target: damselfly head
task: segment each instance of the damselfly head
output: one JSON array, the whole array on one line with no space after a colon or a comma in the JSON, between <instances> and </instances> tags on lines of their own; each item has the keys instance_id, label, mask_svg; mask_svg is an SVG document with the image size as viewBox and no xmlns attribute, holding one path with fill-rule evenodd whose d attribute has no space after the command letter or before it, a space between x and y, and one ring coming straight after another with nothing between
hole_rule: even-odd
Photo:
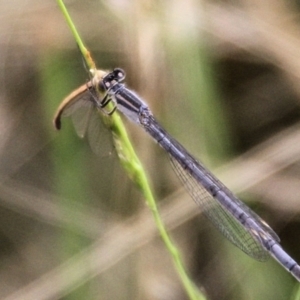
<instances>
[{"instance_id":1,"label":"damselfly head","mask_svg":"<svg viewBox=\"0 0 300 300\"><path fill-rule=\"evenodd\" d=\"M124 70L120 68L115 68L113 71L113 73L115 77L115 79L119 82L123 81L125 79L126 75Z\"/></svg>"},{"instance_id":2,"label":"damselfly head","mask_svg":"<svg viewBox=\"0 0 300 300\"><path fill-rule=\"evenodd\" d=\"M120 68L115 68L113 71L106 75L103 79L103 83L106 89L110 89L114 84L119 83L124 80L126 75L125 74L124 70L123 70Z\"/></svg>"}]
</instances>

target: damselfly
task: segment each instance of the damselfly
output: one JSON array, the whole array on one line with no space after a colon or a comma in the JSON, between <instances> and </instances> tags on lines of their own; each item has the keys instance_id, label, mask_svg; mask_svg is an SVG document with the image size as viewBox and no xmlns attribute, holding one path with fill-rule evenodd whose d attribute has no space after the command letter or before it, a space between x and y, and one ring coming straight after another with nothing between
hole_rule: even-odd
<instances>
[{"instance_id":1,"label":"damselfly","mask_svg":"<svg viewBox=\"0 0 300 300\"><path fill-rule=\"evenodd\" d=\"M104 110L107 114L112 113L116 109L130 120L143 128L169 155L174 170L193 199L200 206L204 213L226 238L250 256L259 261L265 261L271 255L300 282L300 267L280 246L280 240L276 233L255 213L241 201L198 161L178 142L167 133L155 119L147 104L135 93L126 87L122 82L125 77L124 71L118 68L109 73L98 71L92 80L68 96L59 107L54 119L55 128L60 129L61 125L61 116L69 113L80 104L90 105L95 109ZM108 112L105 108L110 101L115 108ZM102 98L98 97L97 90L102 90L106 95Z\"/></svg>"}]
</instances>

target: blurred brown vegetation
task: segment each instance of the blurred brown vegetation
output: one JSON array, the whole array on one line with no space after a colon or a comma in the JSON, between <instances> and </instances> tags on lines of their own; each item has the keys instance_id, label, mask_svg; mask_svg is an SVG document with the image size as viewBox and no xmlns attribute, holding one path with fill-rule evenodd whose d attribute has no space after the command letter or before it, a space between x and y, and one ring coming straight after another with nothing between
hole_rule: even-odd
<instances>
[{"instance_id":1,"label":"blurred brown vegetation","mask_svg":"<svg viewBox=\"0 0 300 300\"><path fill-rule=\"evenodd\" d=\"M52 126L52 117L61 99L88 79L78 49L55 1L0 1L1 22L0 31L0 174L1 178L0 193L0 298L8 300L27 299L187 299L167 252L158 236L149 211L137 189L127 177L103 133L103 147L97 156L90 149L87 141L78 138L70 121L65 119L62 132L56 133ZM300 26L298 2L274 0L208 1L128 1L124 0L94 1L73 0L65 2L82 37L101 69L124 68L127 74L127 84L147 101L155 114L168 131L211 168L236 193L274 228L281 238L283 247L300 263ZM226 241L207 221L176 179L164 153L142 130L126 122L134 145L146 168L166 223L180 249L192 279L210 299L290 299L296 281L272 259L266 263L255 262Z\"/></svg>"}]
</instances>

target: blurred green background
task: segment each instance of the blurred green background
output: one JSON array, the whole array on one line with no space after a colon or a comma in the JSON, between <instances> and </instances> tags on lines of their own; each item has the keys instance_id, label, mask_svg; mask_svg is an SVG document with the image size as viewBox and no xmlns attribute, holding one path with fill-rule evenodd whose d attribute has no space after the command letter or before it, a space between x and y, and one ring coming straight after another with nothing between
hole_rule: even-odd
<instances>
[{"instance_id":1,"label":"blurred green background","mask_svg":"<svg viewBox=\"0 0 300 300\"><path fill-rule=\"evenodd\" d=\"M55 132L51 121L57 106L65 96L88 80L78 49L55 0L0 1L0 178L0 299L187 299L169 256L158 236L151 215L140 193L120 166L107 131L101 132L97 156L90 148L88 138L81 139L77 136L70 119L64 119L62 132ZM279 235L287 252L300 263L300 35L299 2L274 0L208 1L137 1L115 0L107 1L66 1L66 5L84 41L101 69L123 68L127 74L127 85L145 99L158 119L168 131L221 178L223 182L270 224ZM182 188L169 163L167 155L139 128L125 121L136 150L144 164L171 235L180 249L189 273L197 285L209 299L292 299L298 283L272 259L265 263L256 262L226 241L201 214L200 210Z\"/></svg>"}]
</instances>

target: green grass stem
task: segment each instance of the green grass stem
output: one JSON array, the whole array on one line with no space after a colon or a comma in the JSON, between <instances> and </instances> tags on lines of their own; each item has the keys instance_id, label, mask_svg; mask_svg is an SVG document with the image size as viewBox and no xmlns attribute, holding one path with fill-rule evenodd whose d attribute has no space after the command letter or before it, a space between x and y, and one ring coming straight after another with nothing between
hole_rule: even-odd
<instances>
[{"instance_id":1,"label":"green grass stem","mask_svg":"<svg viewBox=\"0 0 300 300\"><path fill-rule=\"evenodd\" d=\"M120 116L116 112L110 117L109 126L112 131L117 152L121 162L130 177L143 193L147 204L151 210L157 227L163 241L170 254L185 289L190 299L195 300L201 300L205 298L193 283L187 274L184 267L179 251L171 239L166 229L159 213L157 205L149 184L147 178L146 174L142 165L134 150ZM91 69L96 69L95 64L94 64L89 52L84 45L62 0L56 0L63 13L72 32L82 54L88 65Z\"/></svg>"}]
</instances>

